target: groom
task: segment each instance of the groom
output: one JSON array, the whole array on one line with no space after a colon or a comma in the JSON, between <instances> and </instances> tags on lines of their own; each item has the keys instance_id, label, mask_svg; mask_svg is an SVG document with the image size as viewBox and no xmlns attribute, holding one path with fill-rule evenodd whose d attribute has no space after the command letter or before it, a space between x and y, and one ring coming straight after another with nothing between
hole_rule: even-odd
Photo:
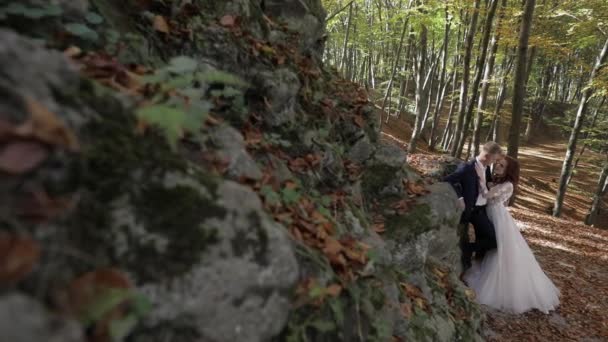
<instances>
[{"instance_id":1,"label":"groom","mask_svg":"<svg viewBox=\"0 0 608 342\"><path fill-rule=\"evenodd\" d=\"M488 142L484 144L480 153L475 159L460 165L455 172L445 177L444 181L449 182L454 188L459 197L459 205L464 211L461 217L461 222L464 226L464 231L461 236L460 245L462 252L461 260L464 271L471 266L471 259L474 252L476 253L476 258L482 258L486 252L497 247L494 227L487 215L486 210L487 201L484 195L488 190L488 183L491 182L491 174L489 166L502 154L502 149L496 142ZM469 242L468 237L467 229L469 222L473 225L475 233L475 242Z\"/></svg>"}]
</instances>

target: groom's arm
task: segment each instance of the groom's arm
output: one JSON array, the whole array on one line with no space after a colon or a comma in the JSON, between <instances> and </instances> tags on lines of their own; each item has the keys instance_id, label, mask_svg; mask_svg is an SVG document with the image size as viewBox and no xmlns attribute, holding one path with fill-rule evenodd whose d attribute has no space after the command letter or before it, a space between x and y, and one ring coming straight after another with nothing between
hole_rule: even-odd
<instances>
[{"instance_id":1,"label":"groom's arm","mask_svg":"<svg viewBox=\"0 0 608 342\"><path fill-rule=\"evenodd\" d=\"M458 167L456 171L449 175L444 178L443 181L450 183L454 189L460 199L461 198L463 197L462 190L462 180L466 171L466 163L461 163Z\"/></svg>"}]
</instances>

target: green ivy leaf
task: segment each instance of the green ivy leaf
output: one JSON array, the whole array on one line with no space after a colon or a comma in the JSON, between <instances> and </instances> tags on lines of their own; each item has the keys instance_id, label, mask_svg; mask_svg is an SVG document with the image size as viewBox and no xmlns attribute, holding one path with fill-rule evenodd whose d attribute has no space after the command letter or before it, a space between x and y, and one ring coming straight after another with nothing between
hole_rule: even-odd
<instances>
[{"instance_id":1,"label":"green ivy leaf","mask_svg":"<svg viewBox=\"0 0 608 342\"><path fill-rule=\"evenodd\" d=\"M198 62L192 58L185 56L180 56L172 58L169 62L169 65L166 69L171 72L179 74L182 74L194 72L198 66Z\"/></svg>"},{"instance_id":2,"label":"green ivy leaf","mask_svg":"<svg viewBox=\"0 0 608 342\"><path fill-rule=\"evenodd\" d=\"M122 342L133 330L137 324L138 320L137 315L131 314L119 320L114 320L110 322L109 327L109 331L110 337L113 342Z\"/></svg>"},{"instance_id":3,"label":"green ivy leaf","mask_svg":"<svg viewBox=\"0 0 608 342\"><path fill-rule=\"evenodd\" d=\"M77 23L69 23L63 26L67 31L73 35L81 38L87 40L94 41L98 40L99 37L97 33L86 25Z\"/></svg>"},{"instance_id":4,"label":"green ivy leaf","mask_svg":"<svg viewBox=\"0 0 608 342\"><path fill-rule=\"evenodd\" d=\"M323 333L334 331L336 328L335 324L333 322L326 320L316 320L312 322L311 321L310 325L320 332Z\"/></svg>"},{"instance_id":5,"label":"green ivy leaf","mask_svg":"<svg viewBox=\"0 0 608 342\"><path fill-rule=\"evenodd\" d=\"M288 188L286 188L281 191L282 197L284 202L288 204L292 204L298 201L300 197L300 194L294 189Z\"/></svg>"},{"instance_id":6,"label":"green ivy leaf","mask_svg":"<svg viewBox=\"0 0 608 342\"><path fill-rule=\"evenodd\" d=\"M280 203L281 199L280 195L273 190L272 187L268 186L269 185L265 185L261 187L260 192L261 194L264 198L267 203L271 205L277 205Z\"/></svg>"},{"instance_id":7,"label":"green ivy leaf","mask_svg":"<svg viewBox=\"0 0 608 342\"><path fill-rule=\"evenodd\" d=\"M104 20L100 15L94 12L88 12L85 16L86 21L93 25L97 25L101 24Z\"/></svg>"},{"instance_id":8,"label":"green ivy leaf","mask_svg":"<svg viewBox=\"0 0 608 342\"><path fill-rule=\"evenodd\" d=\"M152 105L141 108L136 111L136 116L148 124L155 125L163 130L170 146L174 149L176 148L178 139L182 136L182 125L187 114L183 111L166 105Z\"/></svg>"},{"instance_id":9,"label":"green ivy leaf","mask_svg":"<svg viewBox=\"0 0 608 342\"><path fill-rule=\"evenodd\" d=\"M106 291L104 291L103 295L100 295L92 304L88 306L80 319L86 325L90 324L97 321L107 313L123 302L131 296L131 294L128 290L120 289L109 289Z\"/></svg>"}]
</instances>

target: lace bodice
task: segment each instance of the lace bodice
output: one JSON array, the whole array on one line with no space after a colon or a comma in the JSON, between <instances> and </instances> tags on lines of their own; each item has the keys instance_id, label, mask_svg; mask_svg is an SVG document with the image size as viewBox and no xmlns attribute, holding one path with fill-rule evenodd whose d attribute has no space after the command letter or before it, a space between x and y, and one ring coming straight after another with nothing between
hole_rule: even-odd
<instances>
[{"instance_id":1,"label":"lace bodice","mask_svg":"<svg viewBox=\"0 0 608 342\"><path fill-rule=\"evenodd\" d=\"M504 182L506 183L499 184L491 188L488 192L486 197L489 204L493 205L501 203L506 206L509 200L513 193L513 184L510 182Z\"/></svg>"}]
</instances>

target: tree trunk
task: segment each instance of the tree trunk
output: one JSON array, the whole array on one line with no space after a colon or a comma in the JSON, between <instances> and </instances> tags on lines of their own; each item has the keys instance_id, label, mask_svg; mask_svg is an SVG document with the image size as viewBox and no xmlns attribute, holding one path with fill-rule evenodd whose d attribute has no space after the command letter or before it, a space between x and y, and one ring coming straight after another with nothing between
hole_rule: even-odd
<instances>
[{"instance_id":1,"label":"tree trunk","mask_svg":"<svg viewBox=\"0 0 608 342\"><path fill-rule=\"evenodd\" d=\"M347 61L348 49L348 44L351 27L352 23L353 3L351 3L349 7L349 13L347 25L344 42L343 41L342 57L340 65L340 69L343 73L344 71L345 65Z\"/></svg>"},{"instance_id":2,"label":"tree trunk","mask_svg":"<svg viewBox=\"0 0 608 342\"><path fill-rule=\"evenodd\" d=\"M470 70L470 65L473 47L473 41L476 29L479 9L480 5L480 0L474 0L474 7L472 11L468 31L465 38L463 65L463 71L459 101L458 115L455 130L455 140L452 149L451 154L456 157L460 145L457 138L460 137L464 122L468 99L468 93Z\"/></svg>"},{"instance_id":3,"label":"tree trunk","mask_svg":"<svg viewBox=\"0 0 608 342\"><path fill-rule=\"evenodd\" d=\"M406 18L404 22L399 44L395 58L395 63L394 61L391 74L387 88L382 105L382 112L383 114L386 104L387 100L391 91L393 82L397 71L399 59L403 45L405 35L407 31L408 23L409 20ZM411 5L412 0L410 0Z\"/></svg>"},{"instance_id":4,"label":"tree trunk","mask_svg":"<svg viewBox=\"0 0 608 342\"><path fill-rule=\"evenodd\" d=\"M491 1L486 18L482 40L480 46L480 55L477 60L475 76L472 87L471 88L472 94L467 104L467 108L464 121L463 128L461 131L460 138L458 138L460 145L457 151L456 157L460 157L465 142L465 138L467 137L474 107L474 102L478 95L479 91L479 85L481 81L484 70L490 37L493 21L496 11L497 5L499 0L491 0Z\"/></svg>"},{"instance_id":5,"label":"tree trunk","mask_svg":"<svg viewBox=\"0 0 608 342\"><path fill-rule=\"evenodd\" d=\"M423 105L426 101L426 97L427 95L424 83L426 63L427 55L426 57L427 45L427 30L426 25L422 24L420 34L418 52L416 55L415 67L416 83L416 97L417 109L414 127L408 147L408 153L414 153L416 150L417 141L420 134L421 124L425 109Z\"/></svg>"},{"instance_id":6,"label":"tree trunk","mask_svg":"<svg viewBox=\"0 0 608 342\"><path fill-rule=\"evenodd\" d=\"M511 123L509 134L507 155L517 159L519 147L519 138L521 126L522 115L525 98L526 87L527 57L528 43L533 16L535 0L526 0L524 7L524 11L520 30L517 59L515 73L513 101Z\"/></svg>"},{"instance_id":7,"label":"tree trunk","mask_svg":"<svg viewBox=\"0 0 608 342\"><path fill-rule=\"evenodd\" d=\"M442 50L442 64L437 94L437 98L435 104L435 108L432 120L430 133L428 142L430 151L433 151L435 146L435 134L440 116L441 109L449 82L446 82L446 76L448 57L449 34L451 26L451 21L449 18L449 11L446 3L445 12L445 21L444 38Z\"/></svg>"},{"instance_id":8,"label":"tree trunk","mask_svg":"<svg viewBox=\"0 0 608 342\"><path fill-rule=\"evenodd\" d=\"M599 178L597 189L594 195L590 209L588 214L585 219L585 225L593 225L597 218L601 207L602 199L606 193L608 189L608 159L604 164L601 174Z\"/></svg>"},{"instance_id":9,"label":"tree trunk","mask_svg":"<svg viewBox=\"0 0 608 342\"><path fill-rule=\"evenodd\" d=\"M579 163L580 159L584 153L588 145L586 141L583 145L574 162L574 164L568 178L566 186L568 186ZM603 96L602 99L599 104L596 108L592 117L592 120L589 126L589 130L590 129L594 128L596 123L599 112L604 103L606 96ZM588 135L588 131L582 136L583 140L587 139Z\"/></svg>"},{"instance_id":10,"label":"tree trunk","mask_svg":"<svg viewBox=\"0 0 608 342\"><path fill-rule=\"evenodd\" d=\"M483 119L487 97L490 86L490 80L492 76L494 67L495 59L498 48L500 37L500 26L503 19L507 1L506 0L502 0L501 8L501 12L497 20L494 36L491 43L490 54L489 59L484 74L484 78L479 98L473 138L474 151L474 155L478 155L480 145L481 131L483 124Z\"/></svg>"},{"instance_id":11,"label":"tree trunk","mask_svg":"<svg viewBox=\"0 0 608 342\"><path fill-rule=\"evenodd\" d=\"M561 211L565 194L567 189L567 179L571 171L572 161L575 153L579 135L584 121L589 100L593 93L593 89L591 86L598 71L605 61L608 54L608 39L607 39L599 55L589 78L588 85L583 92L582 97L577 112L576 117L569 141L566 155L564 160L560 177L560 181L553 210L553 215L557 217L561 216Z\"/></svg>"}]
</instances>

